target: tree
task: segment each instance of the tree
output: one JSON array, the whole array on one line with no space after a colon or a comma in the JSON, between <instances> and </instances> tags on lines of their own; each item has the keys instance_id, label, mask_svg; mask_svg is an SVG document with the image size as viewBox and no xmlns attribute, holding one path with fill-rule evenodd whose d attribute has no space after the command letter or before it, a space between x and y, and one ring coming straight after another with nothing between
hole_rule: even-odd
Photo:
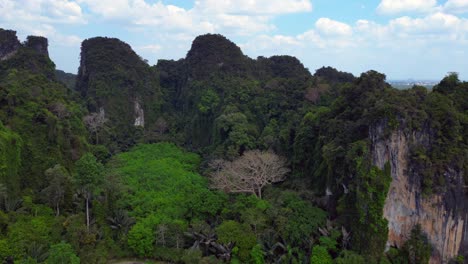
<instances>
[{"instance_id":1,"label":"tree","mask_svg":"<svg viewBox=\"0 0 468 264\"><path fill-rule=\"evenodd\" d=\"M228 220L220 224L216 229L216 233L218 237L218 241L226 245L230 243L235 243L234 253L237 251L237 255L241 261L245 262L249 259L251 250L256 244L256 237L249 226L246 223L242 224L232 220Z\"/></svg>"},{"instance_id":2,"label":"tree","mask_svg":"<svg viewBox=\"0 0 468 264\"><path fill-rule=\"evenodd\" d=\"M61 243L53 245L49 251L49 255L45 262L47 264L67 263L70 264L78 264L80 263L80 259L78 257L74 252L70 244L62 242Z\"/></svg>"},{"instance_id":3,"label":"tree","mask_svg":"<svg viewBox=\"0 0 468 264\"><path fill-rule=\"evenodd\" d=\"M131 228L128 234L128 238L127 242L130 249L140 257L149 256L153 250L153 246L155 241L154 230L146 224L142 222L138 222Z\"/></svg>"},{"instance_id":4,"label":"tree","mask_svg":"<svg viewBox=\"0 0 468 264\"><path fill-rule=\"evenodd\" d=\"M362 264L366 263L366 261L364 257L360 255L355 252L347 250L345 250L340 253L339 257L335 259L335 263L338 264Z\"/></svg>"},{"instance_id":5,"label":"tree","mask_svg":"<svg viewBox=\"0 0 468 264\"><path fill-rule=\"evenodd\" d=\"M428 241L427 237L423 232L421 226L417 223L411 231L410 237L403 246L403 254L407 257L408 263L412 264L419 263L428 263L432 252L432 248Z\"/></svg>"},{"instance_id":6,"label":"tree","mask_svg":"<svg viewBox=\"0 0 468 264\"><path fill-rule=\"evenodd\" d=\"M112 230L114 230L117 232L117 236L119 237L124 234L127 234L132 225L135 224L135 219L132 219L134 218L128 216L128 212L124 210L120 210L116 211L113 217L108 217L107 219Z\"/></svg>"},{"instance_id":7,"label":"tree","mask_svg":"<svg viewBox=\"0 0 468 264\"><path fill-rule=\"evenodd\" d=\"M87 153L80 158L75 164L76 168L76 173L75 180L78 186L80 194L84 197L85 201L86 211L86 220L87 228L89 229L90 222L90 218L89 207L92 194L96 188L96 185L100 182L104 169L102 164L96 160L96 159L91 153Z\"/></svg>"},{"instance_id":8,"label":"tree","mask_svg":"<svg viewBox=\"0 0 468 264\"><path fill-rule=\"evenodd\" d=\"M317 245L313 247L311 256L310 261L311 264L332 264L333 262L332 258L325 247Z\"/></svg>"},{"instance_id":9,"label":"tree","mask_svg":"<svg viewBox=\"0 0 468 264\"><path fill-rule=\"evenodd\" d=\"M92 113L82 118L85 125L90 131L91 132L95 134L96 145L99 144L98 139L98 134L100 129L104 128L105 124L108 120L105 116L104 108L100 108L100 112Z\"/></svg>"},{"instance_id":10,"label":"tree","mask_svg":"<svg viewBox=\"0 0 468 264\"><path fill-rule=\"evenodd\" d=\"M270 151L264 152L257 150L247 151L239 158L233 161L216 160L211 163L211 166L214 170L211 176L213 186L218 189L233 193L250 193L255 195L260 198L262 197L262 190L266 185L283 181L290 169L286 168L286 159L271 152Z\"/></svg>"},{"instance_id":11,"label":"tree","mask_svg":"<svg viewBox=\"0 0 468 264\"><path fill-rule=\"evenodd\" d=\"M42 191L46 201L50 206L54 207L56 211L56 215L59 216L60 214L60 206L65 200L66 189L69 185L71 181L70 177L67 172L65 168L60 165L56 165L52 168L50 168L45 171L45 175L49 184Z\"/></svg>"}]
</instances>

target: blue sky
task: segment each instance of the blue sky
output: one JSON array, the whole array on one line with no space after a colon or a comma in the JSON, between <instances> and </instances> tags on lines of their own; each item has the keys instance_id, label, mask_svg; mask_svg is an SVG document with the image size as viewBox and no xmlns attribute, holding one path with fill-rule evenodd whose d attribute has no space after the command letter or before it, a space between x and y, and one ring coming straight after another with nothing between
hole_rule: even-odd
<instances>
[{"instance_id":1,"label":"blue sky","mask_svg":"<svg viewBox=\"0 0 468 264\"><path fill-rule=\"evenodd\" d=\"M459 72L462 79L468 80L468 0L280 0L198 0L194 1L174 0L0 0L0 28L15 29L23 41L28 34L41 35L49 38L49 52L57 67L76 74L79 63L80 44L82 40L96 36L116 37L130 44L138 54L154 65L158 59L177 59L184 57L195 36L206 33L221 33L240 46L245 54L251 57L278 55L292 55L298 57L312 73L321 66L329 66L358 75L362 72L372 69L385 73L388 79L440 79L449 72Z\"/></svg>"}]
</instances>

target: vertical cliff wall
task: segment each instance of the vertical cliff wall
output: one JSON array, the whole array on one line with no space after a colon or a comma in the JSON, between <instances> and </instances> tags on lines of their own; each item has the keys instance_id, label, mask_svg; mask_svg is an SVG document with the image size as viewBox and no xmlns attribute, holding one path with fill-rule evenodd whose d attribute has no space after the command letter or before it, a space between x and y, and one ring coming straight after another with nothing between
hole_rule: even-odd
<instances>
[{"instance_id":1,"label":"vertical cliff wall","mask_svg":"<svg viewBox=\"0 0 468 264\"><path fill-rule=\"evenodd\" d=\"M420 132L406 133L401 130L392 131L389 135L385 133L387 128L385 124L381 123L371 128L369 133L371 142L373 164L382 169L385 163L390 162L392 181L386 200L384 210L384 216L389 222L389 230L387 246L401 247L408 237L412 228L417 224L421 225L423 231L427 236L433 247L433 254L430 263L445 263L458 255L466 255L468 250L468 230L467 226L468 214L468 198L463 179L463 172L458 172L448 168L444 175L447 180L446 190L442 193L438 193L427 197L422 196L421 177L410 163L410 148L417 145L430 146L430 140L429 133Z\"/></svg>"},{"instance_id":2,"label":"vertical cliff wall","mask_svg":"<svg viewBox=\"0 0 468 264\"><path fill-rule=\"evenodd\" d=\"M113 151L123 150L135 144L141 130L153 131L157 118L161 116L162 95L160 90L158 76L146 62L132 50L128 44L117 39L97 37L85 40L82 44L80 65L76 81L76 90L86 99L88 110L95 113L104 108L108 121L106 130L102 130L99 141Z\"/></svg>"},{"instance_id":3,"label":"vertical cliff wall","mask_svg":"<svg viewBox=\"0 0 468 264\"><path fill-rule=\"evenodd\" d=\"M21 45L16 35L16 31L9 30L5 30L0 28L0 61L6 60L7 59L14 55L20 47Z\"/></svg>"}]
</instances>

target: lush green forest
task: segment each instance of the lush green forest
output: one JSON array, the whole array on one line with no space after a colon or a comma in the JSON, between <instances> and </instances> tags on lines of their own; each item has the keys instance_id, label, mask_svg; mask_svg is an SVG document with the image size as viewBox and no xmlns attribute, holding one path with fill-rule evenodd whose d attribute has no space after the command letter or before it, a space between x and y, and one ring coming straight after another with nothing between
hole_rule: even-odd
<instances>
[{"instance_id":1,"label":"lush green forest","mask_svg":"<svg viewBox=\"0 0 468 264\"><path fill-rule=\"evenodd\" d=\"M80 68L76 77L56 70L48 55L23 43L13 56L0 62L0 259L5 263L101 263L129 259L160 263L427 263L435 250L419 224L407 235L405 245L387 247L388 221L383 216L383 209L392 178L390 161L382 169L373 164L370 131L379 126L383 128L382 138L387 138L394 132L423 135L424 140L409 147L412 181L422 187L424 197L451 192L458 185L468 185L468 83L460 81L456 73L450 73L431 90L416 86L406 90L393 89L387 82L385 74L370 70L357 77L329 67L318 69L313 76L296 58L288 56L249 58L236 45L220 35L204 35L195 39L186 58L177 61L161 60L153 67L132 51L129 45L116 39L94 38L83 41ZM464 263L462 254L451 259L455 263ZM462 176L459 182L448 171Z\"/></svg>"}]
</instances>

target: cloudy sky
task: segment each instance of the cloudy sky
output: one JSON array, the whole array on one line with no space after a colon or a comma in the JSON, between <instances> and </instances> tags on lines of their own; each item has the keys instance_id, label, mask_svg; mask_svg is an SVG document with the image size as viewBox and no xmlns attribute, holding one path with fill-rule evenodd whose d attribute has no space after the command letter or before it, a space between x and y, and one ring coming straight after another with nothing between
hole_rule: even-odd
<instances>
[{"instance_id":1,"label":"cloudy sky","mask_svg":"<svg viewBox=\"0 0 468 264\"><path fill-rule=\"evenodd\" d=\"M441 79L447 72L454 71L459 72L462 79L468 79L468 0L195 0L0 0L0 28L15 29L22 40L29 34L46 36L49 40L49 51L58 68L76 74L79 62L80 42L85 39L96 36L116 37L130 44L138 54L154 65L158 59L178 59L185 56L195 36L206 33L221 33L241 47L245 54L253 58L281 54L293 55L299 58L312 73L318 68L325 65L356 74L372 69L385 73L389 79Z\"/></svg>"}]
</instances>

